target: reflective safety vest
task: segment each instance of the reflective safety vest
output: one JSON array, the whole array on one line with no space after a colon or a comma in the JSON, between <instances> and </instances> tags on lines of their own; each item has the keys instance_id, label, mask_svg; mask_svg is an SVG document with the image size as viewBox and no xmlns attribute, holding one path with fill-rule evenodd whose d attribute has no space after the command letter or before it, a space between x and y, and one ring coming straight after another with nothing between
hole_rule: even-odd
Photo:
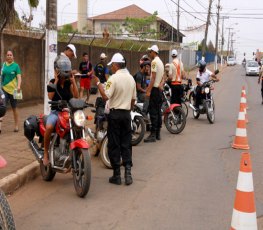
<instances>
[{"instance_id":1,"label":"reflective safety vest","mask_svg":"<svg viewBox=\"0 0 263 230\"><path fill-rule=\"evenodd\" d=\"M174 64L176 71L176 75L175 80L173 79L171 83L173 85L177 85L181 84L182 79L181 78L181 64L180 60L176 58L177 59L174 59L172 63Z\"/></svg>"}]
</instances>

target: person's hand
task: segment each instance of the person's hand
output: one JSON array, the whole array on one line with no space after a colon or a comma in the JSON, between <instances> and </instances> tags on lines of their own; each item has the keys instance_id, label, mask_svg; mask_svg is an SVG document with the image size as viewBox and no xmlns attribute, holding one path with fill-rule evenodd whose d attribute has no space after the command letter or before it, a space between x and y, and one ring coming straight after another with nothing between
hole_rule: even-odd
<instances>
[{"instance_id":1,"label":"person's hand","mask_svg":"<svg viewBox=\"0 0 263 230\"><path fill-rule=\"evenodd\" d=\"M94 76L94 81L97 85L98 82L100 82L99 78L96 76Z\"/></svg>"},{"instance_id":2,"label":"person's hand","mask_svg":"<svg viewBox=\"0 0 263 230\"><path fill-rule=\"evenodd\" d=\"M17 87L17 93L20 93L20 87Z\"/></svg>"},{"instance_id":3,"label":"person's hand","mask_svg":"<svg viewBox=\"0 0 263 230\"><path fill-rule=\"evenodd\" d=\"M146 97L149 98L151 93L151 92L148 88L146 91Z\"/></svg>"},{"instance_id":4,"label":"person's hand","mask_svg":"<svg viewBox=\"0 0 263 230\"><path fill-rule=\"evenodd\" d=\"M74 73L73 75L72 73L69 79L71 83L74 83L75 81Z\"/></svg>"}]
</instances>

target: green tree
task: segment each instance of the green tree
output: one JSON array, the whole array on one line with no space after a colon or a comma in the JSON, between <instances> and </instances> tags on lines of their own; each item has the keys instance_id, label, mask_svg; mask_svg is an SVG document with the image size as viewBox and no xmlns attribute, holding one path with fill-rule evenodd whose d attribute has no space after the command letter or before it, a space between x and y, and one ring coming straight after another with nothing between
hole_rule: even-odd
<instances>
[{"instance_id":1,"label":"green tree","mask_svg":"<svg viewBox=\"0 0 263 230\"><path fill-rule=\"evenodd\" d=\"M122 34L121 24L116 22L115 22L113 23L112 23L109 29L109 30L112 35L116 35L116 36L120 34Z\"/></svg>"},{"instance_id":2,"label":"green tree","mask_svg":"<svg viewBox=\"0 0 263 230\"><path fill-rule=\"evenodd\" d=\"M0 58L0 62L1 64L4 56L3 46L4 48L3 41L3 31L4 29L7 25L9 23L14 19L15 13L14 4L14 0L2 0L0 6L0 51L1 49Z\"/></svg>"},{"instance_id":3,"label":"green tree","mask_svg":"<svg viewBox=\"0 0 263 230\"><path fill-rule=\"evenodd\" d=\"M59 32L64 33L71 33L75 32L71 24L65 24Z\"/></svg>"},{"instance_id":4,"label":"green tree","mask_svg":"<svg viewBox=\"0 0 263 230\"><path fill-rule=\"evenodd\" d=\"M125 28L130 34L134 34L136 37L143 38L152 38L156 36L156 31L155 29L151 29L151 25L155 22L157 21L157 16L158 14L156 10L151 16L143 18L131 18L127 17L125 21Z\"/></svg>"}]
</instances>

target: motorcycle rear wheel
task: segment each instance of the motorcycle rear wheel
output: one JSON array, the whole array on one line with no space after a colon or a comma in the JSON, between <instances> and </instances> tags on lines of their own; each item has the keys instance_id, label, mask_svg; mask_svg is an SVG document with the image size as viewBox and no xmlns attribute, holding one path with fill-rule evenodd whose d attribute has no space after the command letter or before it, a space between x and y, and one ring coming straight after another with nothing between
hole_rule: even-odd
<instances>
[{"instance_id":1,"label":"motorcycle rear wheel","mask_svg":"<svg viewBox=\"0 0 263 230\"><path fill-rule=\"evenodd\" d=\"M44 165L41 159L40 164L40 169L42 177L43 180L48 181L52 181L54 178L56 174L56 171L53 170L51 166L52 165L44 166Z\"/></svg>"},{"instance_id":2,"label":"motorcycle rear wheel","mask_svg":"<svg viewBox=\"0 0 263 230\"><path fill-rule=\"evenodd\" d=\"M182 108L180 107L175 107L173 110L173 111L175 118L175 120L173 117L171 112L167 114L165 114L164 118L164 122L167 129L170 133L174 134L178 134L182 132L185 127L186 123L186 117L184 112Z\"/></svg>"},{"instance_id":3,"label":"motorcycle rear wheel","mask_svg":"<svg viewBox=\"0 0 263 230\"><path fill-rule=\"evenodd\" d=\"M78 148L76 149L75 149L73 154L75 154L76 164L76 168L73 169L73 177L74 185L76 192L79 197L85 197L88 192L90 187L91 177L91 160L90 155L88 149L84 149Z\"/></svg>"},{"instance_id":4,"label":"motorcycle rear wheel","mask_svg":"<svg viewBox=\"0 0 263 230\"><path fill-rule=\"evenodd\" d=\"M215 111L214 102L212 98L211 100L206 102L206 110L207 118L210 124L213 124L215 120Z\"/></svg>"},{"instance_id":5,"label":"motorcycle rear wheel","mask_svg":"<svg viewBox=\"0 0 263 230\"><path fill-rule=\"evenodd\" d=\"M0 192L0 229L7 230L14 230L16 229L14 220L9 204L3 191L1 189Z\"/></svg>"},{"instance_id":6,"label":"motorcycle rear wheel","mask_svg":"<svg viewBox=\"0 0 263 230\"><path fill-rule=\"evenodd\" d=\"M133 126L132 133L132 145L135 146L139 144L142 140L144 136L145 132L145 123L143 117L137 116L136 115L132 121L132 128Z\"/></svg>"},{"instance_id":7,"label":"motorcycle rear wheel","mask_svg":"<svg viewBox=\"0 0 263 230\"><path fill-rule=\"evenodd\" d=\"M100 149L100 158L104 165L108 168L112 168L108 154L108 146L107 148L108 142L108 137L106 136L103 141Z\"/></svg>"}]
</instances>

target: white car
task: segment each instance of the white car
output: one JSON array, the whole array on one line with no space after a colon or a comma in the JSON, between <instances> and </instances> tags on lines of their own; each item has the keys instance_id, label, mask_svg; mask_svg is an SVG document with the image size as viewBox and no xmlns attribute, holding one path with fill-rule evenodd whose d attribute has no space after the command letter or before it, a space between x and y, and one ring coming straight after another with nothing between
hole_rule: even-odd
<instances>
[{"instance_id":1,"label":"white car","mask_svg":"<svg viewBox=\"0 0 263 230\"><path fill-rule=\"evenodd\" d=\"M232 66L236 65L236 61L235 58L228 58L227 62L227 66Z\"/></svg>"},{"instance_id":2,"label":"white car","mask_svg":"<svg viewBox=\"0 0 263 230\"><path fill-rule=\"evenodd\" d=\"M259 62L254 61L250 61L246 63L246 76L253 75L259 76L257 75L259 75L260 67L258 63Z\"/></svg>"}]
</instances>

